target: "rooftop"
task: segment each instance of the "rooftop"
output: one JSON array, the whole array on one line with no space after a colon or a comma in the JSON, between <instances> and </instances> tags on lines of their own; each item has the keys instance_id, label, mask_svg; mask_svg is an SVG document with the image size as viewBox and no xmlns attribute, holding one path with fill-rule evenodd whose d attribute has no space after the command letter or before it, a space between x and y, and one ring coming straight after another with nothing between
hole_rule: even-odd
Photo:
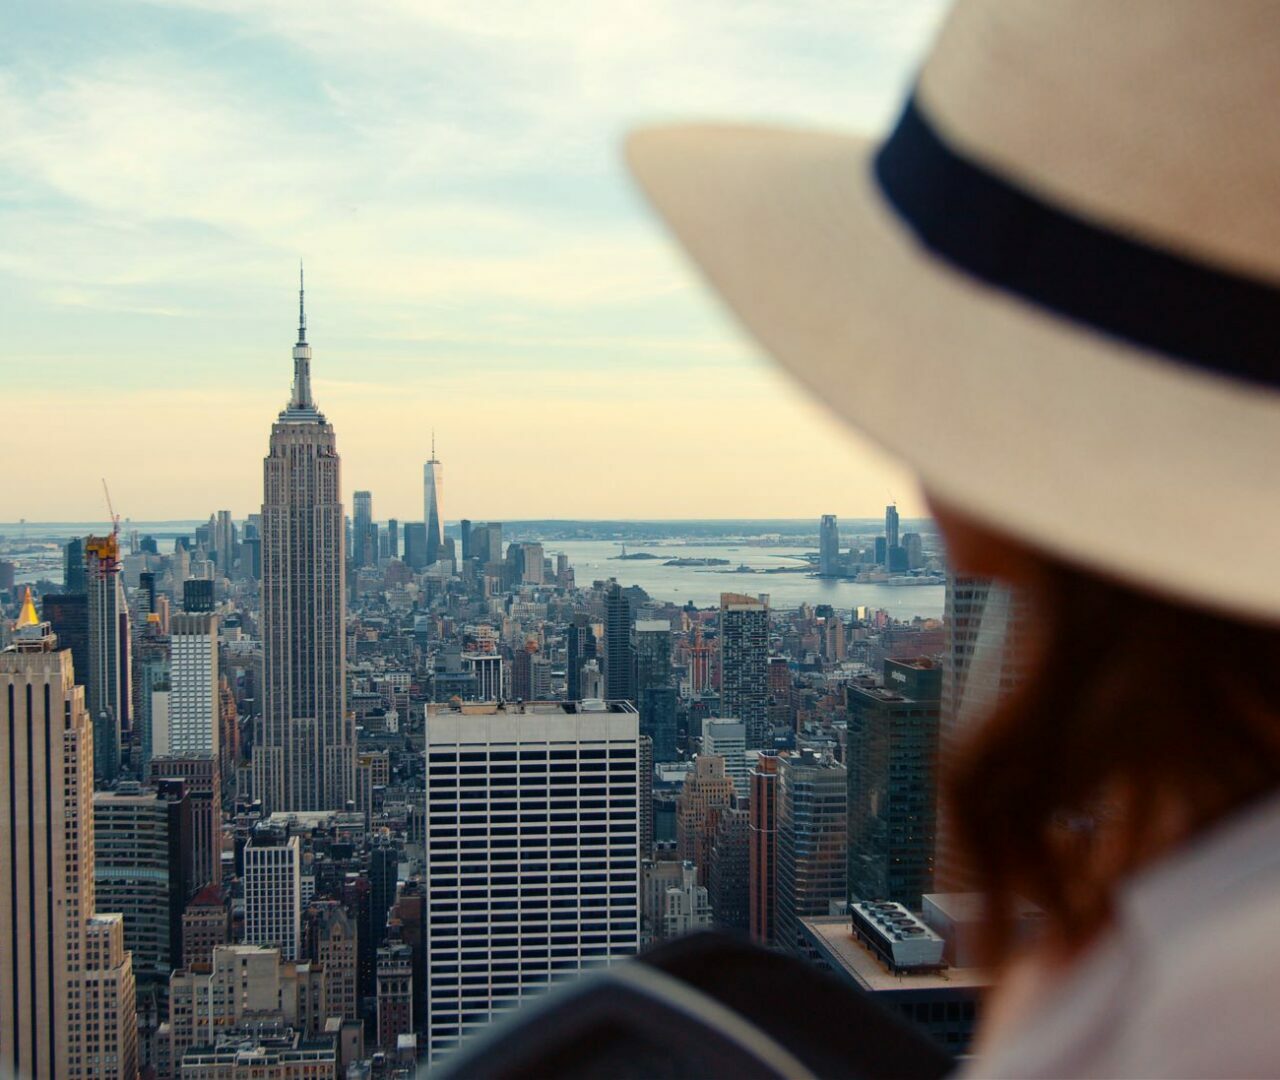
<instances>
[{"instance_id":1,"label":"rooftop","mask_svg":"<svg viewBox=\"0 0 1280 1080\"><path fill-rule=\"evenodd\" d=\"M455 715L470 716L530 715L552 716L594 713L613 713L624 714L637 712L635 706L627 700L605 701L598 699L588 699L578 702L554 701L500 702L484 702L430 703L425 706L427 718Z\"/></svg>"},{"instance_id":2,"label":"rooftop","mask_svg":"<svg viewBox=\"0 0 1280 1080\"><path fill-rule=\"evenodd\" d=\"M951 989L981 989L990 985L991 977L984 968L952 968L921 973L893 973L864 945L853 936L849 916L810 917L802 920L803 927L837 975L850 980L863 989L875 992L891 991Z\"/></svg>"}]
</instances>

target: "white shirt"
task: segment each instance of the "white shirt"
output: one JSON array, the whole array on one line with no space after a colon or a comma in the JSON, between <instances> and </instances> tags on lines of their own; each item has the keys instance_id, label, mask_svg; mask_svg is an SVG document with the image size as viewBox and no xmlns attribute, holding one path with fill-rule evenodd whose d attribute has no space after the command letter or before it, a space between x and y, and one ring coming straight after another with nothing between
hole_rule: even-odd
<instances>
[{"instance_id":1,"label":"white shirt","mask_svg":"<svg viewBox=\"0 0 1280 1080\"><path fill-rule=\"evenodd\" d=\"M1218 826L1133 879L1121 891L1115 925L1024 1017L963 1070L964 1077L1068 1078L1083 1077L1234 1078L1280 1076L1280 797L1273 797Z\"/></svg>"}]
</instances>

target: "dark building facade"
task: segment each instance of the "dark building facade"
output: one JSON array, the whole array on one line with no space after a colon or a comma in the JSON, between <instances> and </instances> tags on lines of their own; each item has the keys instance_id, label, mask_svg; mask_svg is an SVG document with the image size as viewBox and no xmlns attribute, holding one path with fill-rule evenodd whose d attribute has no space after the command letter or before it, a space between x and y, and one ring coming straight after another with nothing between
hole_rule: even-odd
<instances>
[{"instance_id":1,"label":"dark building facade","mask_svg":"<svg viewBox=\"0 0 1280 1080\"><path fill-rule=\"evenodd\" d=\"M891 900L918 911L922 895L932 889L937 815L936 787L942 668L928 660L904 661L887 660L882 685L869 679L856 681L847 688L848 738L848 844L847 875L850 900Z\"/></svg>"},{"instance_id":2,"label":"dark building facade","mask_svg":"<svg viewBox=\"0 0 1280 1080\"><path fill-rule=\"evenodd\" d=\"M403 527L404 549L404 561L411 568L417 570L425 568L427 564L427 537L425 524L420 522L406 522Z\"/></svg>"},{"instance_id":3,"label":"dark building facade","mask_svg":"<svg viewBox=\"0 0 1280 1080\"><path fill-rule=\"evenodd\" d=\"M653 740L654 760L660 762L670 762L678 759L677 744L677 690L674 686L647 687L640 693L640 732Z\"/></svg>"},{"instance_id":4,"label":"dark building facade","mask_svg":"<svg viewBox=\"0 0 1280 1080\"><path fill-rule=\"evenodd\" d=\"M47 594L42 597L42 617L49 622L60 647L71 650L74 671L81 682L84 677L81 673L89 672L89 622L87 593L80 593ZM83 567L81 559L80 574L83 582ZM80 541L72 541L78 546Z\"/></svg>"},{"instance_id":5,"label":"dark building facade","mask_svg":"<svg viewBox=\"0 0 1280 1080\"><path fill-rule=\"evenodd\" d=\"M750 896L749 867L750 817L748 809L736 807L720 811L717 817L709 860L708 889L714 923L719 928L727 931L745 934L749 926Z\"/></svg>"},{"instance_id":6,"label":"dark building facade","mask_svg":"<svg viewBox=\"0 0 1280 1080\"><path fill-rule=\"evenodd\" d=\"M608 700L624 700L635 703L637 698L635 683L635 654L632 633L631 609L628 596L614 580L609 585L606 596L605 649L605 695Z\"/></svg>"}]
</instances>

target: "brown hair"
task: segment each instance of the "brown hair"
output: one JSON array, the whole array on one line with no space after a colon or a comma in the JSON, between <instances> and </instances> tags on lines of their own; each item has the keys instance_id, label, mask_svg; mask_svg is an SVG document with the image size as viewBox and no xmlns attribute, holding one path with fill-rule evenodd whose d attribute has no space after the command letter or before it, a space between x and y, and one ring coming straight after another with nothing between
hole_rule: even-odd
<instances>
[{"instance_id":1,"label":"brown hair","mask_svg":"<svg viewBox=\"0 0 1280 1080\"><path fill-rule=\"evenodd\" d=\"M1027 636L1024 682L958 750L946 787L960 852L989 898L988 953L996 966L1009 961L1015 948L1013 911L1020 896L1037 904L1047 913L1048 946L1066 957L1086 946L1109 923L1117 882L1177 843L1280 785L1280 628L1247 624L1124 588L1063 564L1047 562L1026 594L1031 633Z\"/></svg>"}]
</instances>

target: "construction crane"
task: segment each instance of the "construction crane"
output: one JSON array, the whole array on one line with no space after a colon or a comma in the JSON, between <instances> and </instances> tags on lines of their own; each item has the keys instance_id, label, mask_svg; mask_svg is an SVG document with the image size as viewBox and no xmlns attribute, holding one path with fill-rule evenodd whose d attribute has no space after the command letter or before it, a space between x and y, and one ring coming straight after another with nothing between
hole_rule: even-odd
<instances>
[{"instance_id":1,"label":"construction crane","mask_svg":"<svg viewBox=\"0 0 1280 1080\"><path fill-rule=\"evenodd\" d=\"M105 477L102 482L113 527L111 534L103 537L93 536L85 537L85 555L95 555L97 573L99 578L118 571L119 567L119 549L118 545L119 517L114 511Z\"/></svg>"},{"instance_id":2,"label":"construction crane","mask_svg":"<svg viewBox=\"0 0 1280 1080\"><path fill-rule=\"evenodd\" d=\"M108 506L109 516L113 526L112 534L118 536L120 517L114 511L106 479L102 477L102 483L106 500Z\"/></svg>"}]
</instances>

